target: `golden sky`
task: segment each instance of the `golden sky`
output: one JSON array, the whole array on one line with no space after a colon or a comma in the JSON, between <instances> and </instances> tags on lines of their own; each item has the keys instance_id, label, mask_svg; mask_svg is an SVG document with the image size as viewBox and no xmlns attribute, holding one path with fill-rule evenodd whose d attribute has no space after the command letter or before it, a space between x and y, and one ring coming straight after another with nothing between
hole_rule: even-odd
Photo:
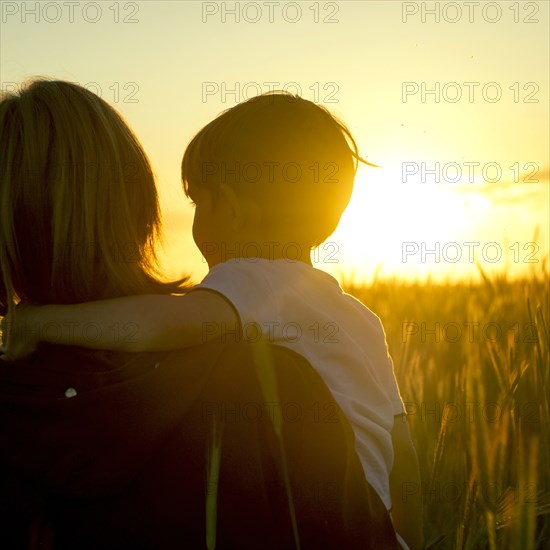
<instances>
[{"instance_id":1,"label":"golden sky","mask_svg":"<svg viewBox=\"0 0 550 550\"><path fill-rule=\"evenodd\" d=\"M199 129L220 112L249 97L274 88L285 88L324 105L341 117L354 133L362 154L382 168L360 168L352 201L336 232L314 257L320 267L342 278L370 279L375 276L458 278L477 274L476 261L486 270L518 273L548 264L549 230L549 2L405 2L395 1L205 2L188 0L124 2L107 1L97 2L3 2L0 26L0 83L5 90L37 74L85 84L122 112L148 152L157 175L165 219L165 269L170 275L185 269L198 281L208 269L191 239L192 212L181 190L178 167L186 144Z\"/></svg>"}]
</instances>

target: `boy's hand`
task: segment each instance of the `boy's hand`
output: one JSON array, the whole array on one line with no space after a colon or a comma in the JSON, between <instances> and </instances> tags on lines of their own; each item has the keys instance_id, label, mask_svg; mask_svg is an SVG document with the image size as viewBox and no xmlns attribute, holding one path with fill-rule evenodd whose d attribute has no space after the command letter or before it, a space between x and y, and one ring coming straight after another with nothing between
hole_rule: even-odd
<instances>
[{"instance_id":1,"label":"boy's hand","mask_svg":"<svg viewBox=\"0 0 550 550\"><path fill-rule=\"evenodd\" d=\"M39 346L39 338L38 331L30 330L33 314L38 307L28 303L20 302L11 313L5 316L1 321L2 337L2 344L0 347L0 360L5 361L15 361L31 355L36 352Z\"/></svg>"}]
</instances>

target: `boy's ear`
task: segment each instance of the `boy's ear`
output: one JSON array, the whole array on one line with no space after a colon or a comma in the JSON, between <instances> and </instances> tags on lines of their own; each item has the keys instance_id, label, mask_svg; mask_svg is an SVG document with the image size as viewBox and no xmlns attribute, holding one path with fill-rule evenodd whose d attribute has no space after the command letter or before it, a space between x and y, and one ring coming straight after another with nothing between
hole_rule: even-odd
<instances>
[{"instance_id":1,"label":"boy's ear","mask_svg":"<svg viewBox=\"0 0 550 550\"><path fill-rule=\"evenodd\" d=\"M229 214L231 218L232 228L235 231L240 231L251 225L254 225L259 214L258 209L252 201L241 197L238 197L233 187L226 184L222 184L219 189L222 200L224 200L228 208Z\"/></svg>"}]
</instances>

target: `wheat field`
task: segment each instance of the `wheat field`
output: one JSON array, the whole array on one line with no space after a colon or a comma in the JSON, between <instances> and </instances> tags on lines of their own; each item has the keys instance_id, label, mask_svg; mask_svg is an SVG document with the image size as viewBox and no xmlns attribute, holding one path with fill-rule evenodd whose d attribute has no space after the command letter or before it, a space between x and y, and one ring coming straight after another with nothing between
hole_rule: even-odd
<instances>
[{"instance_id":1,"label":"wheat field","mask_svg":"<svg viewBox=\"0 0 550 550\"><path fill-rule=\"evenodd\" d=\"M482 283L409 284L392 281L379 281L364 287L347 286L346 290L361 300L382 318L402 396L407 408L411 431L420 462L422 487L403 487L402 497L406 499L417 490L422 494L426 548L448 549L499 548L524 550L550 548L550 417L549 306L548 275L545 270L520 280L509 281L505 275L490 277L482 273Z\"/></svg>"}]
</instances>

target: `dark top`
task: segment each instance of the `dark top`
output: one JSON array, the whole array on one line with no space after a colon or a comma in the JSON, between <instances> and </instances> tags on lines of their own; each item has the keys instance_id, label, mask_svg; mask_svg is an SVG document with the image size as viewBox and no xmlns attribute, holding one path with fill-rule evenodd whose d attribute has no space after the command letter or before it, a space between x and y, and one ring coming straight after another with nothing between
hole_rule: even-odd
<instances>
[{"instance_id":1,"label":"dark top","mask_svg":"<svg viewBox=\"0 0 550 550\"><path fill-rule=\"evenodd\" d=\"M209 513L209 530L216 533L216 549L295 549L297 537L302 549L343 548L397 548L395 537L386 508L364 478L349 423L337 408L323 380L301 356L278 346L210 343L174 353L125 354L87 351L79 348L47 347L25 363L0 365L0 548L96 549L100 548L137 549L206 548L206 501L209 496L217 514ZM216 470L212 442L216 433L222 439L218 480L208 473Z\"/></svg>"}]
</instances>

